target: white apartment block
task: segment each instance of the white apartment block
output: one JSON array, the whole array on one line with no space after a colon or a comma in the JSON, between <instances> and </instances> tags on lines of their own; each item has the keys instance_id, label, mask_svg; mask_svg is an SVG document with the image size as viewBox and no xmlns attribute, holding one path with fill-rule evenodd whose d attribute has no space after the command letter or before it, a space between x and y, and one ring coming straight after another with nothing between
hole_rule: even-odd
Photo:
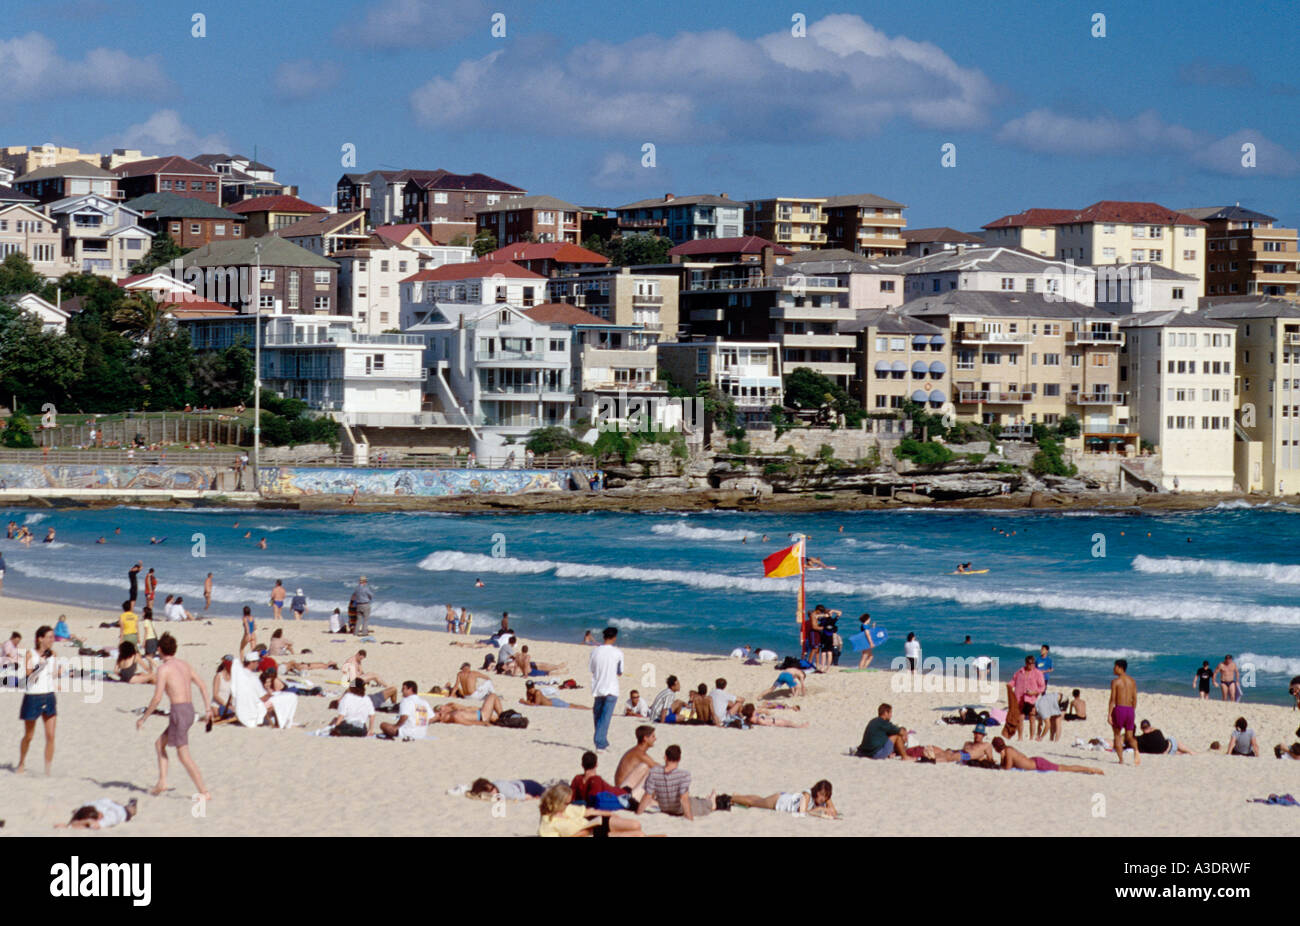
<instances>
[{"instance_id":1,"label":"white apartment block","mask_svg":"<svg viewBox=\"0 0 1300 926\"><path fill-rule=\"evenodd\" d=\"M450 264L417 272L401 280L399 323L402 331L428 320L439 302L471 307L505 304L527 309L547 302L547 278L522 268L510 262L480 260L461 264Z\"/></svg>"},{"instance_id":2,"label":"white apartment block","mask_svg":"<svg viewBox=\"0 0 1300 926\"><path fill-rule=\"evenodd\" d=\"M402 281L421 270L438 268L449 263L468 263L474 260L471 248L443 247L429 249L433 256L401 245L386 246L373 237L370 244L358 248L336 251L329 256L338 263L339 313L351 316L355 330L370 334L377 334L400 327L402 315Z\"/></svg>"},{"instance_id":3,"label":"white apartment block","mask_svg":"<svg viewBox=\"0 0 1300 926\"><path fill-rule=\"evenodd\" d=\"M700 382L707 382L734 401L743 425L767 422L772 405L783 405L783 384L781 372L781 348L777 342L743 342L715 338L659 344L659 363L675 384L693 392Z\"/></svg>"},{"instance_id":4,"label":"white apartment block","mask_svg":"<svg viewBox=\"0 0 1300 926\"><path fill-rule=\"evenodd\" d=\"M1121 314L1148 312L1195 312L1198 307L1198 281L1194 276L1151 264L1120 264L1116 265L1099 265L1092 268L1096 274L1096 306Z\"/></svg>"},{"instance_id":5,"label":"white apartment block","mask_svg":"<svg viewBox=\"0 0 1300 926\"><path fill-rule=\"evenodd\" d=\"M1160 457L1160 483L1163 488L1193 491L1231 491L1234 487L1236 326L1226 322L1175 310L1138 312L1120 322L1127 339L1121 355L1120 388L1128 391L1131 423L1135 424L1141 440L1154 446Z\"/></svg>"},{"instance_id":6,"label":"white apartment block","mask_svg":"<svg viewBox=\"0 0 1300 926\"><path fill-rule=\"evenodd\" d=\"M1096 289L1094 268L1070 262L1039 257L1002 247L969 248L959 245L951 250L937 252L923 257L891 259L879 262L880 267L887 267L905 275L905 299L909 300L956 291L1019 293L1042 296L1089 306L1094 305Z\"/></svg>"}]
</instances>

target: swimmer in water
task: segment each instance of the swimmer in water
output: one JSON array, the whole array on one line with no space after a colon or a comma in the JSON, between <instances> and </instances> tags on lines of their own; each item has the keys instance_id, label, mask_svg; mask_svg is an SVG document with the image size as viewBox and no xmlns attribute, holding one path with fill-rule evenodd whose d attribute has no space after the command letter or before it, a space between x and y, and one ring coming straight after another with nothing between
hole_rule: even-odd
<instances>
[{"instance_id":1,"label":"swimmer in water","mask_svg":"<svg viewBox=\"0 0 1300 926\"><path fill-rule=\"evenodd\" d=\"M267 549L267 541L265 536L258 541L257 546L258 548L263 550Z\"/></svg>"},{"instance_id":2,"label":"swimmer in water","mask_svg":"<svg viewBox=\"0 0 1300 926\"><path fill-rule=\"evenodd\" d=\"M762 535L762 542L767 543L769 538L767 534L763 534L765 535Z\"/></svg>"},{"instance_id":3,"label":"swimmer in water","mask_svg":"<svg viewBox=\"0 0 1300 926\"><path fill-rule=\"evenodd\" d=\"M54 542L55 538L55 530L52 526L47 530L47 534L43 541L45 543L50 543Z\"/></svg>"},{"instance_id":4,"label":"swimmer in water","mask_svg":"<svg viewBox=\"0 0 1300 926\"><path fill-rule=\"evenodd\" d=\"M97 539L96 544L106 544L106 539L102 536Z\"/></svg>"},{"instance_id":5,"label":"swimmer in water","mask_svg":"<svg viewBox=\"0 0 1300 926\"><path fill-rule=\"evenodd\" d=\"M474 584L476 588L481 588L485 587L485 583L480 579L476 579Z\"/></svg>"},{"instance_id":6,"label":"swimmer in water","mask_svg":"<svg viewBox=\"0 0 1300 926\"><path fill-rule=\"evenodd\" d=\"M837 567L829 566L823 562L820 558L814 557L806 557L806 568L811 569L827 569L832 570L837 569Z\"/></svg>"},{"instance_id":7,"label":"swimmer in water","mask_svg":"<svg viewBox=\"0 0 1300 926\"><path fill-rule=\"evenodd\" d=\"M161 544L165 542L167 538L165 536L160 538L156 537L151 537L150 540L151 545L156 545Z\"/></svg>"},{"instance_id":8,"label":"swimmer in water","mask_svg":"<svg viewBox=\"0 0 1300 926\"><path fill-rule=\"evenodd\" d=\"M233 527L234 528L238 528L239 526L239 522L234 522Z\"/></svg>"},{"instance_id":9,"label":"swimmer in water","mask_svg":"<svg viewBox=\"0 0 1300 926\"><path fill-rule=\"evenodd\" d=\"M742 535L742 538L741 543L746 545L747 541L747 535Z\"/></svg>"},{"instance_id":10,"label":"swimmer in water","mask_svg":"<svg viewBox=\"0 0 1300 926\"><path fill-rule=\"evenodd\" d=\"M251 539L251 530L250 530L245 533L244 538L245 539Z\"/></svg>"},{"instance_id":11,"label":"swimmer in water","mask_svg":"<svg viewBox=\"0 0 1300 926\"><path fill-rule=\"evenodd\" d=\"M114 534L116 535L120 535L121 531L121 529L122 528L118 527L114 529Z\"/></svg>"}]
</instances>

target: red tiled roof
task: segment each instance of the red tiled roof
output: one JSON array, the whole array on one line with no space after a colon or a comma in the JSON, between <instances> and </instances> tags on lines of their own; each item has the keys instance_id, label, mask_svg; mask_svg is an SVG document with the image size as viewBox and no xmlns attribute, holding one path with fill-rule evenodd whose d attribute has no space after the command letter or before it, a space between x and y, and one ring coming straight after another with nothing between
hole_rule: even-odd
<instances>
[{"instance_id":1,"label":"red tiled roof","mask_svg":"<svg viewBox=\"0 0 1300 926\"><path fill-rule=\"evenodd\" d=\"M1038 208L1032 208L1014 215L1004 216L982 227L986 229L1009 227L1041 227L1070 222L1070 217L1077 214L1071 210Z\"/></svg>"},{"instance_id":2,"label":"red tiled roof","mask_svg":"<svg viewBox=\"0 0 1300 926\"><path fill-rule=\"evenodd\" d=\"M1205 223L1152 202L1120 201L1099 201L1082 210L1045 209L1041 208L1030 209L1018 214L1004 216L982 227L986 229L1009 227L1038 227L1067 224L1099 222L1129 224L1184 225L1201 226Z\"/></svg>"},{"instance_id":3,"label":"red tiled roof","mask_svg":"<svg viewBox=\"0 0 1300 926\"><path fill-rule=\"evenodd\" d=\"M167 156L126 163L118 166L113 172L120 177L134 177L162 173L177 173L210 176L215 180L218 176L216 172L191 160L177 156Z\"/></svg>"},{"instance_id":4,"label":"red tiled roof","mask_svg":"<svg viewBox=\"0 0 1300 926\"><path fill-rule=\"evenodd\" d=\"M567 303L552 303L541 304L532 308L522 310L524 314L536 321L543 323L556 323L568 325L608 325L609 322L582 309Z\"/></svg>"},{"instance_id":5,"label":"red tiled roof","mask_svg":"<svg viewBox=\"0 0 1300 926\"><path fill-rule=\"evenodd\" d=\"M521 242L504 246L488 255L488 259L498 261L537 260L548 259L558 263L573 263L605 265L609 263L609 258L575 244L563 242L533 243Z\"/></svg>"},{"instance_id":6,"label":"red tiled roof","mask_svg":"<svg viewBox=\"0 0 1300 926\"><path fill-rule=\"evenodd\" d=\"M226 207L229 211L241 214L263 212L307 213L323 213L327 211L323 208L307 202L295 196L287 195L273 195L244 200Z\"/></svg>"},{"instance_id":7,"label":"red tiled roof","mask_svg":"<svg viewBox=\"0 0 1300 926\"><path fill-rule=\"evenodd\" d=\"M775 255L787 256L795 253L786 247L756 236L742 236L744 237L698 239L686 242L671 249L670 256L685 256L703 254L728 254L732 253L749 254L759 254L765 246L771 246Z\"/></svg>"},{"instance_id":8,"label":"red tiled roof","mask_svg":"<svg viewBox=\"0 0 1300 926\"><path fill-rule=\"evenodd\" d=\"M159 307L177 317L197 317L219 315L234 315L239 314L235 308L208 300L200 299L193 299L161 303Z\"/></svg>"},{"instance_id":9,"label":"red tiled roof","mask_svg":"<svg viewBox=\"0 0 1300 926\"><path fill-rule=\"evenodd\" d=\"M984 243L982 238L948 227L933 227L927 228L910 229L902 231L902 238L909 242L942 242L965 243Z\"/></svg>"},{"instance_id":10,"label":"red tiled roof","mask_svg":"<svg viewBox=\"0 0 1300 926\"><path fill-rule=\"evenodd\" d=\"M400 282L451 281L473 279L483 279L498 276L514 279L524 279L547 280L545 276L529 271L509 261L481 260L469 263L447 264L437 268L419 271Z\"/></svg>"}]
</instances>

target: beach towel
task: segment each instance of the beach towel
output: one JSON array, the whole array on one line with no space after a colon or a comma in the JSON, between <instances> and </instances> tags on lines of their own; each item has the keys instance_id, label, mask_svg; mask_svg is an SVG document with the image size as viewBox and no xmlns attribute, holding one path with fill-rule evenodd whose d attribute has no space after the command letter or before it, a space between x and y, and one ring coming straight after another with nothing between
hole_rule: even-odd
<instances>
[{"instance_id":1,"label":"beach towel","mask_svg":"<svg viewBox=\"0 0 1300 926\"><path fill-rule=\"evenodd\" d=\"M261 700L264 690L257 673L250 671L235 661L231 666L231 700L237 718L240 724L246 727L255 727L261 724L266 714L266 706Z\"/></svg>"},{"instance_id":2,"label":"beach towel","mask_svg":"<svg viewBox=\"0 0 1300 926\"><path fill-rule=\"evenodd\" d=\"M1010 684L1006 685L1007 690L1008 708L1003 723L1003 736L1010 736L1018 732L1022 726L1023 720L1019 703L1014 694L1014 687Z\"/></svg>"},{"instance_id":3,"label":"beach towel","mask_svg":"<svg viewBox=\"0 0 1300 926\"><path fill-rule=\"evenodd\" d=\"M286 691L276 692L271 696L270 705L274 708L278 727L282 729L288 729L292 725L299 701L299 695Z\"/></svg>"}]
</instances>

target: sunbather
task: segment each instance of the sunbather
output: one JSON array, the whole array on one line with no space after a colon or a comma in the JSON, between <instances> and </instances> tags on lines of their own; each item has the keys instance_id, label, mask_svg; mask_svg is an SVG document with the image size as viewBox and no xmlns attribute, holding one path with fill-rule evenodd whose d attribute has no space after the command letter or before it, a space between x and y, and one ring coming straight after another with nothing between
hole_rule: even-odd
<instances>
[{"instance_id":1,"label":"sunbather","mask_svg":"<svg viewBox=\"0 0 1300 926\"><path fill-rule=\"evenodd\" d=\"M773 794L763 797L756 795L732 794L731 799L732 805L767 809L794 815L804 814L832 819L837 818L837 812L831 800L832 784L825 779L817 781L808 791L798 791Z\"/></svg>"},{"instance_id":2,"label":"sunbather","mask_svg":"<svg viewBox=\"0 0 1300 926\"><path fill-rule=\"evenodd\" d=\"M529 680L526 684L525 697L519 701L522 704L549 707L578 709L583 710L591 710L591 706L571 704L561 699L547 697L533 681Z\"/></svg>"},{"instance_id":3,"label":"sunbather","mask_svg":"<svg viewBox=\"0 0 1300 926\"><path fill-rule=\"evenodd\" d=\"M124 805L105 798L80 807L73 814L69 822L65 824L55 824L55 828L100 829L111 827L131 820L138 812L137 800L133 798Z\"/></svg>"},{"instance_id":4,"label":"sunbather","mask_svg":"<svg viewBox=\"0 0 1300 926\"><path fill-rule=\"evenodd\" d=\"M801 728L809 726L807 722L800 723L788 718L778 717L756 710L755 704L746 704L740 711L746 725L753 726L766 726L796 728Z\"/></svg>"},{"instance_id":5,"label":"sunbather","mask_svg":"<svg viewBox=\"0 0 1300 926\"><path fill-rule=\"evenodd\" d=\"M1041 757L1029 757L1007 743L1000 737L994 737L992 743L994 750L1001 754L1001 766L1003 770L1017 769L1021 770L1045 772L1069 772L1098 775L1104 775L1103 769L1088 766L1057 764Z\"/></svg>"},{"instance_id":6,"label":"sunbather","mask_svg":"<svg viewBox=\"0 0 1300 926\"><path fill-rule=\"evenodd\" d=\"M488 693L485 697L481 708L476 708L454 704L443 704L434 709L433 723L440 723L466 725L490 725L499 717L502 711L500 697L493 693Z\"/></svg>"}]
</instances>

